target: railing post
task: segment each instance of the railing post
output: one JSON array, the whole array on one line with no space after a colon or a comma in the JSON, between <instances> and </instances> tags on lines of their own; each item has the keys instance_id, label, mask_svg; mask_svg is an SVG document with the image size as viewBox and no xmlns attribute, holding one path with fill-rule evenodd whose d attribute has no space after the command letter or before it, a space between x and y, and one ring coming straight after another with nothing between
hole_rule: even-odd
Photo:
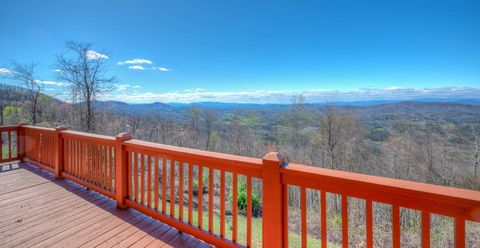
<instances>
[{"instance_id":1,"label":"railing post","mask_svg":"<svg viewBox=\"0 0 480 248\"><path fill-rule=\"evenodd\" d=\"M64 152L63 140L60 132L68 129L64 126L62 125L55 127L55 159L54 163L55 167L55 178L58 179L62 178L62 175L61 175L64 170L64 166L63 162Z\"/></svg>"},{"instance_id":2,"label":"railing post","mask_svg":"<svg viewBox=\"0 0 480 248\"><path fill-rule=\"evenodd\" d=\"M132 139L131 135L127 133L121 133L116 136L115 153L115 186L116 200L116 204L118 208L122 209L126 208L125 201L127 194L128 187L127 182L128 177L127 172L127 159L126 152L123 146L123 142Z\"/></svg>"},{"instance_id":3,"label":"railing post","mask_svg":"<svg viewBox=\"0 0 480 248\"><path fill-rule=\"evenodd\" d=\"M20 123L18 126L17 137L17 156L20 161L23 161L23 158L25 154L25 134L24 130L22 126L27 124L23 123Z\"/></svg>"},{"instance_id":4,"label":"railing post","mask_svg":"<svg viewBox=\"0 0 480 248\"><path fill-rule=\"evenodd\" d=\"M263 221L262 225L263 231L263 247L283 247L288 244L283 244L283 196L280 169L285 163L286 161L281 155L275 152L270 152L264 156L262 160L263 174Z\"/></svg>"}]
</instances>

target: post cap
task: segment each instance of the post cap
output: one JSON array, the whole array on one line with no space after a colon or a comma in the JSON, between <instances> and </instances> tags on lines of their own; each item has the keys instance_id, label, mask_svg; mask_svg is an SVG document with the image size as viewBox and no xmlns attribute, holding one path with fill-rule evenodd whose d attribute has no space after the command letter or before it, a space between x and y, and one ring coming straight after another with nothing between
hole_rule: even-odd
<instances>
[{"instance_id":1,"label":"post cap","mask_svg":"<svg viewBox=\"0 0 480 248\"><path fill-rule=\"evenodd\" d=\"M123 141L129 140L133 138L132 137L129 133L127 133L123 132L125 133L121 133L116 136L116 140Z\"/></svg>"},{"instance_id":2,"label":"post cap","mask_svg":"<svg viewBox=\"0 0 480 248\"><path fill-rule=\"evenodd\" d=\"M281 154L277 152L268 152L262 159L263 161L268 162L276 163L281 166L287 164L287 159Z\"/></svg>"},{"instance_id":3,"label":"post cap","mask_svg":"<svg viewBox=\"0 0 480 248\"><path fill-rule=\"evenodd\" d=\"M60 125L56 127L55 130L58 131L63 131L69 129L64 125Z\"/></svg>"}]
</instances>

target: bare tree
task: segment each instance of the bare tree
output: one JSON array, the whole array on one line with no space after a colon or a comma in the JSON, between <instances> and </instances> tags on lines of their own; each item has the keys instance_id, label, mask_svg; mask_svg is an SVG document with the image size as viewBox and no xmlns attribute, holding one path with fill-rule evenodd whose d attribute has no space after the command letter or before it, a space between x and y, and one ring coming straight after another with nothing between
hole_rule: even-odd
<instances>
[{"instance_id":1,"label":"bare tree","mask_svg":"<svg viewBox=\"0 0 480 248\"><path fill-rule=\"evenodd\" d=\"M94 101L96 97L110 89L110 85L115 82L115 78L106 76L105 69L105 62L108 57L104 52L100 53L93 51L91 43L67 42L65 46L67 51L57 57L58 79L69 84L71 90L70 94L74 103L79 103L81 116L80 120L82 129L91 132L95 131L95 110Z\"/></svg>"},{"instance_id":2,"label":"bare tree","mask_svg":"<svg viewBox=\"0 0 480 248\"><path fill-rule=\"evenodd\" d=\"M474 142L473 147L474 166L474 178L476 178L478 172L477 171L480 164L480 132L476 131L472 126Z\"/></svg>"},{"instance_id":3,"label":"bare tree","mask_svg":"<svg viewBox=\"0 0 480 248\"><path fill-rule=\"evenodd\" d=\"M206 108L202 113L202 117L204 121L206 133L206 140L205 149L208 150L211 148L212 135L214 131L214 125L217 119L217 113L212 109Z\"/></svg>"},{"instance_id":4,"label":"bare tree","mask_svg":"<svg viewBox=\"0 0 480 248\"><path fill-rule=\"evenodd\" d=\"M12 74L14 80L23 85L27 89L26 93L27 101L29 112L29 118L33 125L37 124L38 118L38 105L40 96L43 89L43 85L36 75L36 64L32 63L28 64L13 63L13 70L16 72Z\"/></svg>"},{"instance_id":5,"label":"bare tree","mask_svg":"<svg viewBox=\"0 0 480 248\"><path fill-rule=\"evenodd\" d=\"M188 112L189 125L188 130L192 138L192 145L197 146L198 139L200 135L200 109L197 107L191 107Z\"/></svg>"}]
</instances>

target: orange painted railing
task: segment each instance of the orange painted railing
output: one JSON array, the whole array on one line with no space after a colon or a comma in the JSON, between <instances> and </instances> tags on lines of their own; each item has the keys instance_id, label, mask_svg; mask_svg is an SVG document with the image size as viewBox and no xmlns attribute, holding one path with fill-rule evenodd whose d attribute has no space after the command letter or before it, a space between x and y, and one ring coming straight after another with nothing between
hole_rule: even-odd
<instances>
[{"instance_id":1,"label":"orange painted railing","mask_svg":"<svg viewBox=\"0 0 480 248\"><path fill-rule=\"evenodd\" d=\"M114 137L69 131L62 127L52 129L21 125L12 127L0 127L0 131L16 134L15 142L8 140L9 151L17 149L19 154L0 161L24 160L54 173L57 178L67 178L116 200L118 208L130 207L216 246L225 247L252 246L252 235L257 231L262 232L262 243L264 247L288 247L289 199L288 195L289 187L294 186L300 189L300 224L301 247L307 247L307 211L306 207L307 189L317 191L320 196L320 217L321 234L319 238L323 248L327 243L327 193L341 195L342 237L343 247L348 247L349 230L348 223L349 198L365 200L366 246L373 247L373 217L372 206L374 202L392 205L392 237L393 247L400 247L401 234L400 227L400 208L406 208L422 211L422 247L430 247L430 214L450 216L455 219L455 247L465 247L465 221L480 221L480 192L326 169L295 164L288 164L278 153L269 153L262 159L251 158L164 145L131 139L130 135L124 133ZM226 223L226 205L228 201L236 203L239 191L238 184L241 177L246 183L246 231L240 233L237 204L232 204L231 230ZM262 202L262 230L252 230L252 184L254 180L261 184ZM217 229L214 219L217 212L219 223Z\"/></svg>"}]
</instances>

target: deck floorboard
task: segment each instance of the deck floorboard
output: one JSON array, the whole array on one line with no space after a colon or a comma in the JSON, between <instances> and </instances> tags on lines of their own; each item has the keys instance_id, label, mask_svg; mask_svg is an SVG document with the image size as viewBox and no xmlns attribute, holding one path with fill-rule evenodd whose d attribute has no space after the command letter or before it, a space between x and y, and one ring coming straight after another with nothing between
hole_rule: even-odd
<instances>
[{"instance_id":1,"label":"deck floorboard","mask_svg":"<svg viewBox=\"0 0 480 248\"><path fill-rule=\"evenodd\" d=\"M56 180L52 174L25 163L20 164L0 165L0 247L133 247L137 248L146 247L212 247L189 235L180 232L176 229L132 209L120 210L116 208L114 201L68 180Z\"/></svg>"}]
</instances>

